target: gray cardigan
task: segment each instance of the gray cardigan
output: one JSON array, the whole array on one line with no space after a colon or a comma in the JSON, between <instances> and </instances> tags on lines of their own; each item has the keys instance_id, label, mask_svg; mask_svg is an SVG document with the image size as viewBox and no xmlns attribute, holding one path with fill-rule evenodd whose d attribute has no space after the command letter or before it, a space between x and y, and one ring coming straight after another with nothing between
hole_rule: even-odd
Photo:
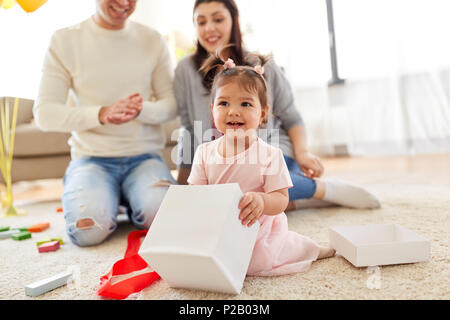
<instances>
[{"instance_id":1,"label":"gray cardigan","mask_svg":"<svg viewBox=\"0 0 450 320\"><path fill-rule=\"evenodd\" d=\"M202 77L196 69L191 54L180 61L175 70L174 90L178 107L178 111L181 121L181 127L178 140L178 156L177 163L180 167L191 168L195 151L198 145L211 140L211 136L204 137L205 131L212 128L211 124L210 103L210 95L207 89L202 85ZM294 125L303 125L303 121L295 105L291 87L280 67L271 60L265 66L265 75L269 88L270 115L267 123L259 132L259 136L265 141L280 148L285 156L293 157L293 148L287 132Z\"/></svg>"}]
</instances>

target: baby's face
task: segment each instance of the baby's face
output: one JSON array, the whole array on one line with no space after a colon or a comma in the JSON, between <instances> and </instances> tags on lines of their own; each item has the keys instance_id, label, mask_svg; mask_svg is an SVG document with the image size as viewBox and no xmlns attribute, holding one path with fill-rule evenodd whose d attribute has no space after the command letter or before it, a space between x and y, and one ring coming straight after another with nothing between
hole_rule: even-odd
<instances>
[{"instance_id":1,"label":"baby's face","mask_svg":"<svg viewBox=\"0 0 450 320\"><path fill-rule=\"evenodd\" d=\"M268 108L267 106L262 107L259 99L257 93L251 93L246 91L239 87L237 83L232 82L217 89L216 94L212 108L213 119L218 130L224 134L234 134L238 131L243 132L247 135L255 132L258 128L264 118Z\"/></svg>"}]
</instances>

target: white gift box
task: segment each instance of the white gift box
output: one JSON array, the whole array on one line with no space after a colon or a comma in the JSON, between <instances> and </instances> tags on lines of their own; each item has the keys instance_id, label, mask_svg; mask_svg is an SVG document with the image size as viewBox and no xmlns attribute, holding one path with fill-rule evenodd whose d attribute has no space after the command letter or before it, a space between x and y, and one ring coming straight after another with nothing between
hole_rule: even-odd
<instances>
[{"instance_id":1,"label":"white gift box","mask_svg":"<svg viewBox=\"0 0 450 320\"><path fill-rule=\"evenodd\" d=\"M259 224L255 223L252 227L243 226L238 216L240 212L238 205L243 195L238 183L229 184L190 186L171 185L167 192L158 212L139 250L139 255L172 287L194 289L239 294L242 288L259 228Z\"/></svg>"},{"instance_id":2,"label":"white gift box","mask_svg":"<svg viewBox=\"0 0 450 320\"><path fill-rule=\"evenodd\" d=\"M377 266L383 265L402 264L428 261L430 256L430 241L412 231L398 225L392 224L381 224L379 225L351 226L345 226L331 227L329 230L330 246L350 262L356 267Z\"/></svg>"}]
</instances>

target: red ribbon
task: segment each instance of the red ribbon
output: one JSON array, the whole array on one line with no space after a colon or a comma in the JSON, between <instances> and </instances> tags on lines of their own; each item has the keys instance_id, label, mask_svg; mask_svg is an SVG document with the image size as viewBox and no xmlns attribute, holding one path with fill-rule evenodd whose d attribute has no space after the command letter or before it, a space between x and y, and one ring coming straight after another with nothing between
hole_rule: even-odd
<instances>
[{"instance_id":1,"label":"red ribbon","mask_svg":"<svg viewBox=\"0 0 450 320\"><path fill-rule=\"evenodd\" d=\"M116 262L108 273L100 278L100 285L97 291L98 296L107 297L120 300L126 298L133 293L139 292L161 277L154 271L138 275L119 282L115 284L111 284L111 280L113 276L122 275L126 274L146 268L149 265L137 254L140 247L140 238L146 235L148 230L144 230L142 231L134 231L129 234L128 239L128 246L124 258Z\"/></svg>"}]
</instances>

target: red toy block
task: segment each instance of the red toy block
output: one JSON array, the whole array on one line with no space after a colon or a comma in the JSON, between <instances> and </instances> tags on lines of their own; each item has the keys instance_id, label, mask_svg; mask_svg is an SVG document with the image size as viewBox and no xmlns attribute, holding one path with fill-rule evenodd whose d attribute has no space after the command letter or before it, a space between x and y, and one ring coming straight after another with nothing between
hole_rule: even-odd
<instances>
[{"instance_id":1,"label":"red toy block","mask_svg":"<svg viewBox=\"0 0 450 320\"><path fill-rule=\"evenodd\" d=\"M52 241L54 242L49 242L42 244L38 247L38 250L40 253L54 251L58 250L60 247L60 242L58 241Z\"/></svg>"},{"instance_id":2,"label":"red toy block","mask_svg":"<svg viewBox=\"0 0 450 320\"><path fill-rule=\"evenodd\" d=\"M41 232L46 229L49 228L50 224L51 223L46 222L45 223L41 223L34 225L29 228L28 227L28 232Z\"/></svg>"},{"instance_id":3,"label":"red toy block","mask_svg":"<svg viewBox=\"0 0 450 320\"><path fill-rule=\"evenodd\" d=\"M58 207L56 211L59 213L62 213L63 212L63 208L62 207Z\"/></svg>"}]
</instances>

